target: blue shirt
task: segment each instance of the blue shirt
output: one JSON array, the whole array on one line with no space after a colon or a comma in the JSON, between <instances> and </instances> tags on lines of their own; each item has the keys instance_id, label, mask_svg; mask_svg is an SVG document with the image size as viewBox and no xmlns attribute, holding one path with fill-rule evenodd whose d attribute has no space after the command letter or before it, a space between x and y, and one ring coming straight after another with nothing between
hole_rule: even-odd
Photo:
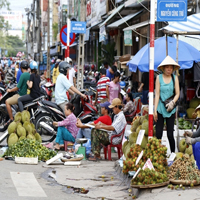
<instances>
[{"instance_id":1,"label":"blue shirt","mask_svg":"<svg viewBox=\"0 0 200 200\"><path fill-rule=\"evenodd\" d=\"M19 68L19 71L18 69L16 80L18 84L20 77L22 73L21 68Z\"/></svg>"},{"instance_id":2,"label":"blue shirt","mask_svg":"<svg viewBox=\"0 0 200 200\"><path fill-rule=\"evenodd\" d=\"M58 105L65 102L66 101L68 101L67 94L66 96L66 92L72 85L69 81L66 76L60 73L57 78L56 82L55 91L55 101L57 105Z\"/></svg>"},{"instance_id":3,"label":"blue shirt","mask_svg":"<svg viewBox=\"0 0 200 200\"><path fill-rule=\"evenodd\" d=\"M109 70L109 67L106 71L106 78L107 76L110 80L111 82L114 77L114 74L111 74Z\"/></svg>"},{"instance_id":4,"label":"blue shirt","mask_svg":"<svg viewBox=\"0 0 200 200\"><path fill-rule=\"evenodd\" d=\"M171 79L170 83L166 84L163 79L163 75L161 74L159 75L160 89L160 96L162 100L163 101L164 101L170 97L174 94L173 91L174 89L173 80ZM164 105L160 100L159 98L159 101L157 109L158 113L162 114L163 116L163 118L167 118L171 117L171 115L175 113L176 109L175 107L171 112L167 112L167 111ZM173 75L174 76L174 80L175 80L175 76Z\"/></svg>"}]
</instances>

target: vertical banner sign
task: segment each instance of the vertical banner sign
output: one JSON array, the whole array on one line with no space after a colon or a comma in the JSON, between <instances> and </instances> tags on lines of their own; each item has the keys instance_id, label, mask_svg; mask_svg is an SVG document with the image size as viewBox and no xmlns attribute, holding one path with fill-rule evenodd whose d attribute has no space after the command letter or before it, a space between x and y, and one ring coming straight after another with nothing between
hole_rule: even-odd
<instances>
[{"instance_id":1,"label":"vertical banner sign","mask_svg":"<svg viewBox=\"0 0 200 200\"><path fill-rule=\"evenodd\" d=\"M157 21L187 21L187 0L157 0Z\"/></svg>"},{"instance_id":2,"label":"vertical banner sign","mask_svg":"<svg viewBox=\"0 0 200 200\"><path fill-rule=\"evenodd\" d=\"M105 41L106 32L105 29L105 25L104 25L100 27L99 38L99 42Z\"/></svg>"},{"instance_id":3,"label":"vertical banner sign","mask_svg":"<svg viewBox=\"0 0 200 200\"><path fill-rule=\"evenodd\" d=\"M124 31L124 45L127 46L132 46L132 30L126 30L128 31Z\"/></svg>"}]
</instances>

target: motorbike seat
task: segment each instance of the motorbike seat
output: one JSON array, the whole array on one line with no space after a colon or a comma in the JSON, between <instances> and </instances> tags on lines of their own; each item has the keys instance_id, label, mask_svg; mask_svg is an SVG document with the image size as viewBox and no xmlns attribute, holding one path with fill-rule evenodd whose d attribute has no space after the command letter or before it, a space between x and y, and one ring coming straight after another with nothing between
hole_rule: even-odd
<instances>
[{"instance_id":1,"label":"motorbike seat","mask_svg":"<svg viewBox=\"0 0 200 200\"><path fill-rule=\"evenodd\" d=\"M62 110L56 103L45 100L42 100L42 103L45 105L53 107L61 111L62 113L63 111Z\"/></svg>"}]
</instances>

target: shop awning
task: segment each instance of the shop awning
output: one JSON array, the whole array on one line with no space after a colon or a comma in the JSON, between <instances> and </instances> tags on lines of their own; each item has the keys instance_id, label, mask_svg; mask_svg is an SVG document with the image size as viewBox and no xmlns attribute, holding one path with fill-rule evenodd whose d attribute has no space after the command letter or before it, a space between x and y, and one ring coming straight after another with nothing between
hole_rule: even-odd
<instances>
[{"instance_id":1,"label":"shop awning","mask_svg":"<svg viewBox=\"0 0 200 200\"><path fill-rule=\"evenodd\" d=\"M135 17L140 14L143 10L140 11L136 13L130 14L125 17L124 17L121 19L107 26L109 28L117 28L118 27L129 20Z\"/></svg>"},{"instance_id":2,"label":"shop awning","mask_svg":"<svg viewBox=\"0 0 200 200\"><path fill-rule=\"evenodd\" d=\"M121 11L124 6L124 4L123 4L119 6L112 12L112 13L104 22L99 25L99 27L104 26L102 25L106 25L106 23L110 20L120 11Z\"/></svg>"},{"instance_id":3,"label":"shop awning","mask_svg":"<svg viewBox=\"0 0 200 200\"><path fill-rule=\"evenodd\" d=\"M193 32L193 34L191 36L192 37L194 37L200 39L200 34L199 36L200 28L200 13L197 14L194 14L187 17L187 21L185 22L174 22L167 26L162 28L161 30L164 30L170 33L174 33L174 34L178 33L182 33L184 32L187 34L184 34L189 36L191 35L188 33ZM197 34L198 35L194 35L195 31Z\"/></svg>"},{"instance_id":4,"label":"shop awning","mask_svg":"<svg viewBox=\"0 0 200 200\"><path fill-rule=\"evenodd\" d=\"M136 7L140 5L143 5L149 2L149 0L139 0L141 1L135 0L129 0L125 2L125 7Z\"/></svg>"},{"instance_id":5,"label":"shop awning","mask_svg":"<svg viewBox=\"0 0 200 200\"><path fill-rule=\"evenodd\" d=\"M134 29L140 28L146 26L150 23L148 19L147 21L146 21L139 23L136 24L123 29L123 31L132 30L136 30Z\"/></svg>"}]
</instances>

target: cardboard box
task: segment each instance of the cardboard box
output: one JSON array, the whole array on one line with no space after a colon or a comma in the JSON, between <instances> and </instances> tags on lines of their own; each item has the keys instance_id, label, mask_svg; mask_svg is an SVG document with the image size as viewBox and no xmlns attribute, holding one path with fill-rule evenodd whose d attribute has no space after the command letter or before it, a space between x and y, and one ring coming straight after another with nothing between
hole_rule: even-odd
<instances>
[{"instance_id":1,"label":"cardboard box","mask_svg":"<svg viewBox=\"0 0 200 200\"><path fill-rule=\"evenodd\" d=\"M15 157L15 163L18 164L24 164L37 165L38 163L38 157Z\"/></svg>"}]
</instances>

